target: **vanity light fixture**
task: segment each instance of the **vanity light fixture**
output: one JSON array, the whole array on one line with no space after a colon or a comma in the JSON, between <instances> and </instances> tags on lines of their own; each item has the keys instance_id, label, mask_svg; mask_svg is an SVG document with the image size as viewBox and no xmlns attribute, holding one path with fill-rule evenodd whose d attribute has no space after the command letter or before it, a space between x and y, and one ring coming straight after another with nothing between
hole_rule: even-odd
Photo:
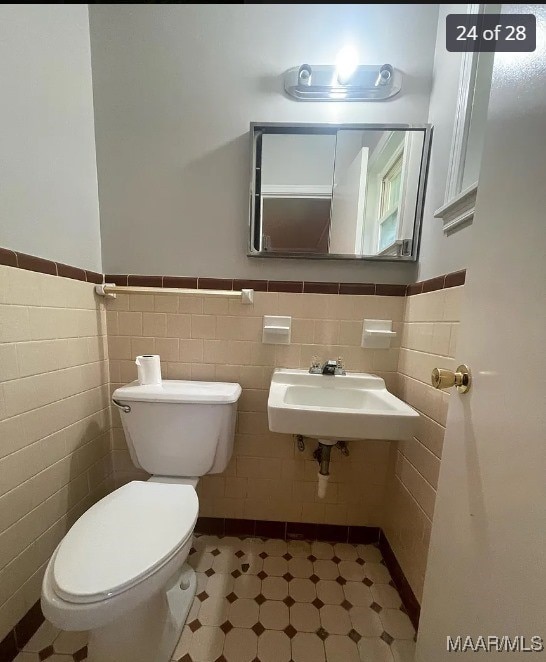
<instances>
[{"instance_id":1,"label":"vanity light fixture","mask_svg":"<svg viewBox=\"0 0 546 662\"><path fill-rule=\"evenodd\" d=\"M358 55L352 47L346 47L340 51L335 65L315 65L305 64L287 70L284 75L284 87L287 94L300 101L369 101L389 99L401 91L402 73L389 64L375 65L358 65Z\"/></svg>"},{"instance_id":2,"label":"vanity light fixture","mask_svg":"<svg viewBox=\"0 0 546 662\"><path fill-rule=\"evenodd\" d=\"M341 85L347 85L358 67L358 55L356 50L351 46L346 46L338 54L336 62L336 74L337 82Z\"/></svg>"}]
</instances>

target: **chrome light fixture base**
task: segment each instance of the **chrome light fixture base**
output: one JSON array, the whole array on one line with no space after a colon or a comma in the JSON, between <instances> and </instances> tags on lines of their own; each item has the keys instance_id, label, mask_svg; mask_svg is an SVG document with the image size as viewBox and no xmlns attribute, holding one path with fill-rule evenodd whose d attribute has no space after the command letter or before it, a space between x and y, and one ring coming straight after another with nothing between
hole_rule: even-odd
<instances>
[{"instance_id":1,"label":"chrome light fixture base","mask_svg":"<svg viewBox=\"0 0 546 662\"><path fill-rule=\"evenodd\" d=\"M295 67L286 71L284 75L284 87L287 94L295 99L303 101L375 101L391 98L401 91L402 73L389 64L377 65L358 65L348 79L341 77L336 65L315 65L303 64L299 67Z\"/></svg>"}]
</instances>

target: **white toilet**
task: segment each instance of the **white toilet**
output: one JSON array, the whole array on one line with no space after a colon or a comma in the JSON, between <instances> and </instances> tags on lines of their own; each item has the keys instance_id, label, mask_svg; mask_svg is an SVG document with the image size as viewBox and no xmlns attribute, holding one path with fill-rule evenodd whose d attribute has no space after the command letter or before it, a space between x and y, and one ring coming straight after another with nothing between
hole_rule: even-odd
<instances>
[{"instance_id":1,"label":"white toilet","mask_svg":"<svg viewBox=\"0 0 546 662\"><path fill-rule=\"evenodd\" d=\"M241 392L240 384L164 380L160 385L140 385L134 382L115 390L113 403L120 408L124 431L133 463L153 475L148 481L134 481L116 490L91 507L73 526L56 549L46 569L42 587L42 610L47 619L62 630L89 630L88 662L162 662L170 659L183 627L195 593L195 573L185 562L190 549L199 506L195 487L200 476L224 471L232 455L237 405Z\"/></svg>"}]
</instances>

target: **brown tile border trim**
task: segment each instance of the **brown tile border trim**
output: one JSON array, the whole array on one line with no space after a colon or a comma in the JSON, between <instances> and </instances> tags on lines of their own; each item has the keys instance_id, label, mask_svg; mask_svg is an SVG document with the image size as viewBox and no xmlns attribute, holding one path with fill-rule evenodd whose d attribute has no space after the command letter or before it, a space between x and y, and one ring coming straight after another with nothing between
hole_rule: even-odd
<instances>
[{"instance_id":1,"label":"brown tile border trim","mask_svg":"<svg viewBox=\"0 0 546 662\"><path fill-rule=\"evenodd\" d=\"M352 526L258 520L203 517L199 517L194 532L222 536L251 536L289 540L304 540L338 542L347 542L357 544L369 544L378 543L380 535L380 527Z\"/></svg>"},{"instance_id":2,"label":"brown tile border trim","mask_svg":"<svg viewBox=\"0 0 546 662\"><path fill-rule=\"evenodd\" d=\"M40 601L39 599L0 643L0 660L3 662L12 662L38 629L45 619L41 609Z\"/></svg>"},{"instance_id":3,"label":"brown tile border trim","mask_svg":"<svg viewBox=\"0 0 546 662\"><path fill-rule=\"evenodd\" d=\"M105 283L113 283L119 286L137 285L142 286L169 287L178 287L194 289L214 289L231 291L246 288L261 292L332 294L372 295L385 296L399 296L404 297L408 286L404 284L347 283L335 282L258 280L254 279L228 279L206 278L202 277L192 278L165 276L140 276L128 274L105 274Z\"/></svg>"},{"instance_id":4,"label":"brown tile border trim","mask_svg":"<svg viewBox=\"0 0 546 662\"><path fill-rule=\"evenodd\" d=\"M385 563L393 579L409 618L417 631L419 625L420 613L421 607L390 545L384 533L381 530L379 542L379 547Z\"/></svg>"},{"instance_id":5,"label":"brown tile border trim","mask_svg":"<svg viewBox=\"0 0 546 662\"><path fill-rule=\"evenodd\" d=\"M180 287L194 289L206 289L237 290L248 288L263 292L339 294L356 295L396 296L401 297L424 293L457 286L464 284L466 269L409 285L401 284L325 282L305 281L288 281L241 279L223 279L198 277L192 278L168 276L142 276L127 274L105 274L105 282L122 286L133 285L163 287Z\"/></svg>"},{"instance_id":6,"label":"brown tile border trim","mask_svg":"<svg viewBox=\"0 0 546 662\"><path fill-rule=\"evenodd\" d=\"M408 285L406 291L406 296L410 296L449 288L464 285L466 276L466 269L454 272Z\"/></svg>"},{"instance_id":7,"label":"brown tile border trim","mask_svg":"<svg viewBox=\"0 0 546 662\"><path fill-rule=\"evenodd\" d=\"M0 265L8 266L71 279L98 284L103 283L103 275L99 273L56 262L46 259L26 254L8 249L0 248Z\"/></svg>"},{"instance_id":8,"label":"brown tile border trim","mask_svg":"<svg viewBox=\"0 0 546 662\"><path fill-rule=\"evenodd\" d=\"M0 248L0 265L4 265L99 284L103 281L121 286L167 287L197 289L214 289L230 291L248 288L263 292L304 293L392 296L405 297L463 285L465 281L466 269L411 284L356 283L301 281L286 281L251 279L237 279L125 274L101 274L7 249Z\"/></svg>"}]
</instances>

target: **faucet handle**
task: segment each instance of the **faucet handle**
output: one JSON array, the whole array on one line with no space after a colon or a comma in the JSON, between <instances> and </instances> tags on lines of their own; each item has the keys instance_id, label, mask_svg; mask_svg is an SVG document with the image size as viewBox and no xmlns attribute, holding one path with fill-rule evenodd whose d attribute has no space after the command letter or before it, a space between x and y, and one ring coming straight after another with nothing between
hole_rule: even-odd
<instances>
[{"instance_id":1,"label":"faucet handle","mask_svg":"<svg viewBox=\"0 0 546 662\"><path fill-rule=\"evenodd\" d=\"M347 373L346 372L343 365L343 359L340 355L337 359L336 364L335 374L340 375L344 375Z\"/></svg>"},{"instance_id":2,"label":"faucet handle","mask_svg":"<svg viewBox=\"0 0 546 662\"><path fill-rule=\"evenodd\" d=\"M309 371L310 374L318 374L321 372L320 361L319 359L316 355L312 357L311 364Z\"/></svg>"}]
</instances>

